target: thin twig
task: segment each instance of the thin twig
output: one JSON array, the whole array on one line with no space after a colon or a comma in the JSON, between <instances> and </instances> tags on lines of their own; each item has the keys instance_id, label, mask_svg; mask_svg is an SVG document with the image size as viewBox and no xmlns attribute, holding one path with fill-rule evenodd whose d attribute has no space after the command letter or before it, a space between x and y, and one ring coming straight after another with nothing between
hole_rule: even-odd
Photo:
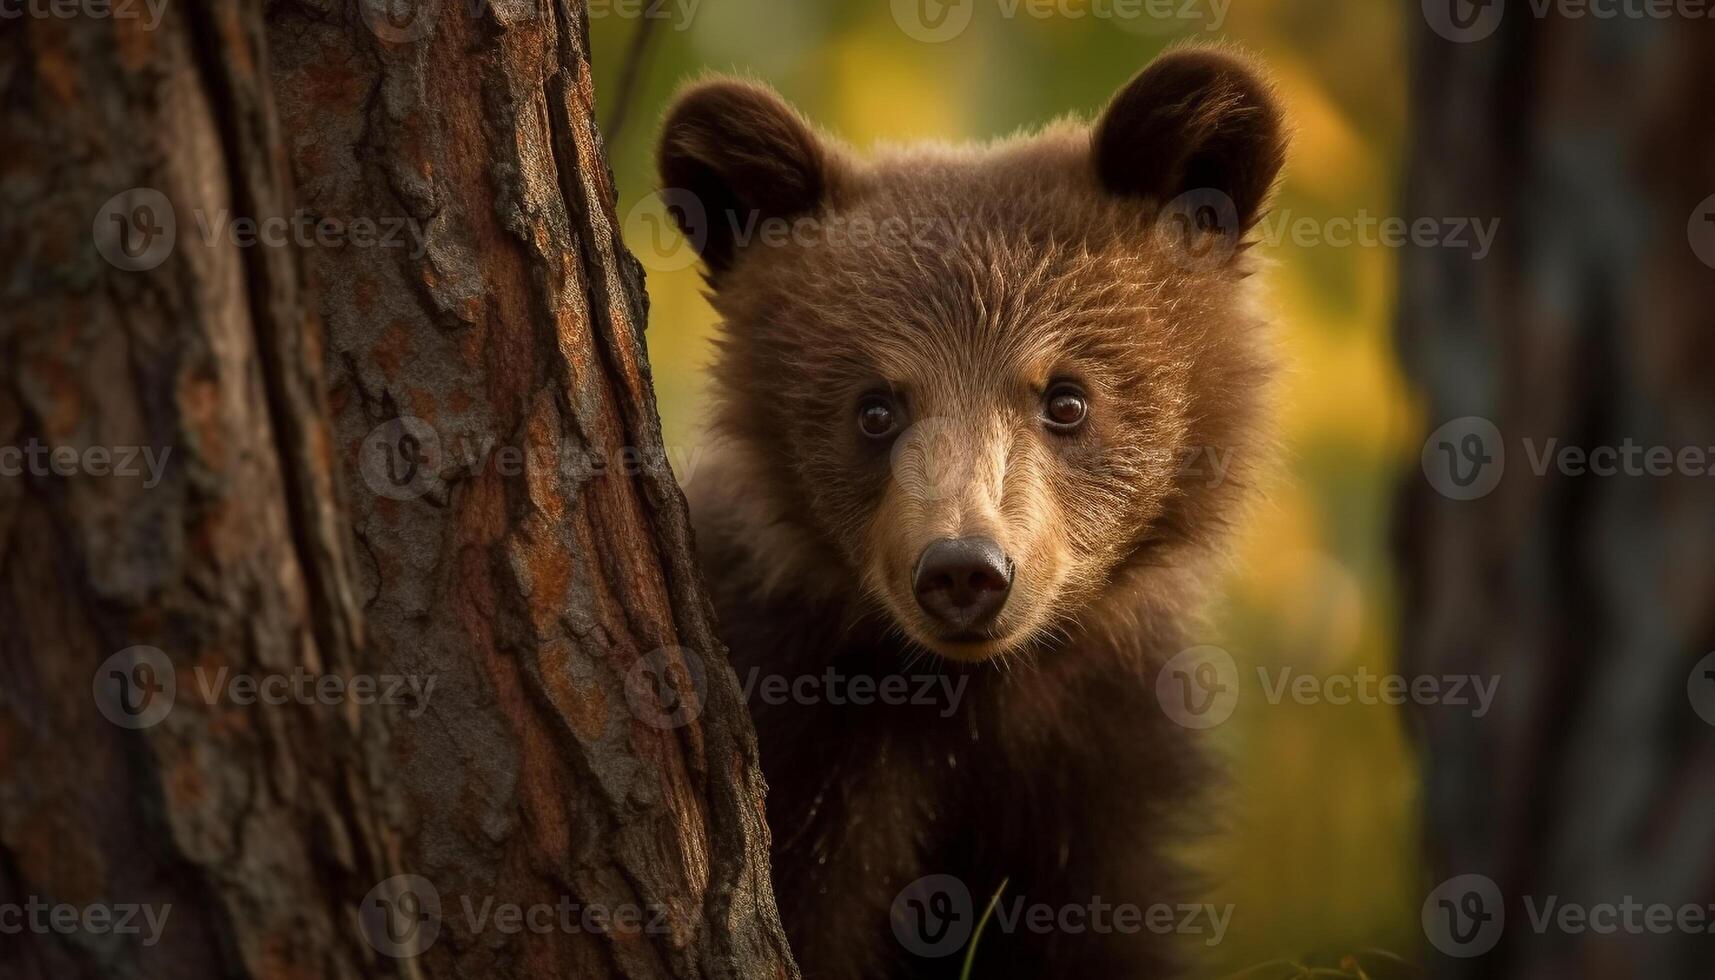
<instances>
[{"instance_id":1,"label":"thin twig","mask_svg":"<svg viewBox=\"0 0 1715 980\"><path fill-rule=\"evenodd\" d=\"M603 130L604 137L611 153L618 144L621 131L635 96L637 88L644 73L643 67L651 47L651 42L656 33L654 26L659 17L643 16L638 18L638 26L634 31L625 56L616 90L616 97Z\"/></svg>"}]
</instances>

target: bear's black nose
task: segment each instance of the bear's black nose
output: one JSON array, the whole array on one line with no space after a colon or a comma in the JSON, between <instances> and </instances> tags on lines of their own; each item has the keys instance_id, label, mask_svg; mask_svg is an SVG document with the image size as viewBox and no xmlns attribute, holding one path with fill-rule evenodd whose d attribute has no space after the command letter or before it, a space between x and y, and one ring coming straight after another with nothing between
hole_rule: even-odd
<instances>
[{"instance_id":1,"label":"bear's black nose","mask_svg":"<svg viewBox=\"0 0 1715 980\"><path fill-rule=\"evenodd\" d=\"M1013 577L1013 566L996 542L986 536L939 539L924 549L918 561L914 577L914 590L919 605L938 622L958 632L968 632L987 625L1005 604Z\"/></svg>"}]
</instances>

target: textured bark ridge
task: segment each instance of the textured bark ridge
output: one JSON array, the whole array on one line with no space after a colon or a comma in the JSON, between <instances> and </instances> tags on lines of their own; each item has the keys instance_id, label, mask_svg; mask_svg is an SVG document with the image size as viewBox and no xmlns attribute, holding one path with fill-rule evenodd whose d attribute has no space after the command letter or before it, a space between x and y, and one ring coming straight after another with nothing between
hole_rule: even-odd
<instances>
[{"instance_id":1,"label":"textured bark ridge","mask_svg":"<svg viewBox=\"0 0 1715 980\"><path fill-rule=\"evenodd\" d=\"M1715 225L1707 222L1715 186L1715 131L1700 123L1715 85L1715 29L1708 20L1535 17L1509 3L1495 35L1455 44L1424 31L1417 50L1415 132L1407 205L1410 216L1501 218L1495 253L1476 263L1457 249L1423 249L1404 256L1401 343L1407 369L1425 392L1430 427L1473 414L1493 420L1504 442L1503 476L1487 497L1449 500L1414 472L1400 512L1405 576L1404 646L1407 672L1500 677L1494 711L1480 720L1452 707L1424 708L1417 717L1425 743L1428 846L1436 881L1465 873L1489 876L1506 899L1504 932L1487 955L1435 960L1439 977L1578 978L1707 976L1715 936L1687 931L1638 935L1534 930L1526 903L1652 903L1709 906L1715 897L1715 685L1705 674L1715 635L1715 479L1703 474L1583 476L1538 466L1548 445L1715 447L1715 410L1708 373L1715 360Z\"/></svg>"},{"instance_id":2,"label":"textured bark ridge","mask_svg":"<svg viewBox=\"0 0 1715 980\"><path fill-rule=\"evenodd\" d=\"M172 906L157 944L79 929L5 936L0 974L25 977L373 976L796 977L773 907L753 734L694 567L685 505L665 459L641 337L646 307L639 269L619 240L612 183L595 117L582 2L241 3L192 0L166 5L158 28L136 19L24 19L0 36L0 119L16 143L0 166L0 241L11 258L0 321L0 446L145 447L166 458L158 479L51 470L0 477L0 843L0 901ZM223 681L297 673L410 679L424 695L393 704L237 704ZM436 929L409 936L399 959L362 926L395 875L420 875L441 906ZM135 699L140 684L176 692L166 715L132 729L104 718ZM272 219L286 239L247 245L245 219ZM163 259L150 249L165 221L177 237Z\"/></svg>"}]
</instances>

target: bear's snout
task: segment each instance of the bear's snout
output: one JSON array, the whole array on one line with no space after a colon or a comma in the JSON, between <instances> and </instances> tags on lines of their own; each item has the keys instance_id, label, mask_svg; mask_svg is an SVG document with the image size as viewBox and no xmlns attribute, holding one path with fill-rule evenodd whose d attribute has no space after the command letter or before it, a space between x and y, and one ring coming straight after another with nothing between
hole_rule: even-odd
<instances>
[{"instance_id":1,"label":"bear's snout","mask_svg":"<svg viewBox=\"0 0 1715 980\"><path fill-rule=\"evenodd\" d=\"M1006 602L1013 579L1013 564L993 539L981 535L956 538L943 538L930 543L919 557L913 579L913 587L918 604L936 622L955 632L955 638L980 630L992 622Z\"/></svg>"}]
</instances>

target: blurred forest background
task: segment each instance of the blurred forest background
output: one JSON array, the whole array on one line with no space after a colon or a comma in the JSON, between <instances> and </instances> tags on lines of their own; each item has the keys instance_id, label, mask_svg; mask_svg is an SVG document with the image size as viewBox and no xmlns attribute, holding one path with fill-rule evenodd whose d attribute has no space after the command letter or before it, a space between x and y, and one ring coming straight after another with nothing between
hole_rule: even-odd
<instances>
[{"instance_id":1,"label":"blurred forest background","mask_svg":"<svg viewBox=\"0 0 1715 980\"><path fill-rule=\"evenodd\" d=\"M1282 423L1290 454L1288 470L1248 529L1232 583L1204 641L1231 652L1245 680L1236 714L1213 735L1231 761L1230 802L1194 858L1212 879L1208 901L1236 906L1230 932L1198 974L1219 977L1282 958L1336 966L1345 954L1378 948L1417 962L1421 957L1420 902L1427 886L1418 844L1419 776L1402 709L1387 706L1267 704L1256 681L1256 666L1325 674L1396 669L1396 591L1388 548L1392 494L1421 447L1421 411L1399 374L1391 341L1399 249L1355 244L1303 244L1289 234L1263 246L1292 369ZM856 147L917 139L984 140L1072 112L1093 115L1120 84L1167 45L1190 39L1230 40L1262 55L1278 78L1297 130L1274 220L1376 219L1397 214L1406 112L1406 17L1415 5L1276 0L1191 4L1202 19L1152 20L1034 15L999 0L976 0L970 25L950 40L927 44L902 29L888 0L678 0L655 7L653 21L599 0L591 5L596 83L630 243L647 268L651 309L648 343L668 446L681 479L698 458L702 381L713 320L696 266L637 239L665 226L654 191L652 145L662 109L679 83L708 71L744 73L771 83L818 124ZM650 32L634 80L622 77L642 26ZM614 133L613 114L627 89L622 121Z\"/></svg>"}]
</instances>

